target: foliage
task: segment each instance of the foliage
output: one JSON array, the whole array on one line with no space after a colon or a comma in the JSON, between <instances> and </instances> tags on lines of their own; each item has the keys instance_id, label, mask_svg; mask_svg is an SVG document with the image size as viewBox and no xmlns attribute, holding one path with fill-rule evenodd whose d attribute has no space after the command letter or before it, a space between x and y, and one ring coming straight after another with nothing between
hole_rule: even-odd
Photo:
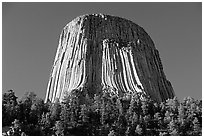
<instances>
[{"instance_id":1,"label":"foliage","mask_svg":"<svg viewBox=\"0 0 204 138\"><path fill-rule=\"evenodd\" d=\"M140 94L132 94L130 95L126 94L120 97L109 92L109 90L103 90L102 94L96 94L90 97L87 93L76 90L70 95L64 98L64 101L60 103L58 99L53 103L45 103L42 99L38 98L36 94L32 92L27 92L18 102L14 92L11 90L3 94L2 107L2 126L11 126L10 129L6 135L42 135L49 136L53 135L57 136L72 135L98 136L96 135L107 136L139 136L143 135L150 136L184 136L191 135L195 136L202 135L202 100L195 100L189 96L180 102L177 98L169 99L166 102L158 103L152 100L148 96ZM79 96L81 92L84 96Z\"/></svg>"},{"instance_id":2,"label":"foliage","mask_svg":"<svg viewBox=\"0 0 204 138\"><path fill-rule=\"evenodd\" d=\"M15 117L16 119L18 114L18 110L17 97L15 96L15 92L12 90L10 90L5 93L3 93L2 98L2 126L5 126L10 124L14 121Z\"/></svg>"}]
</instances>

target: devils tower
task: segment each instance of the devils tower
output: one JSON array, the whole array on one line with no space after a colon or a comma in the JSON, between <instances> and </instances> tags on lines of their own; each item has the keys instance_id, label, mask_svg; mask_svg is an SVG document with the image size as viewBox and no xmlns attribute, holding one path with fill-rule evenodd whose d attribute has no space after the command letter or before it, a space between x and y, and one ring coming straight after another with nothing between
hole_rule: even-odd
<instances>
[{"instance_id":1,"label":"devils tower","mask_svg":"<svg viewBox=\"0 0 204 138\"><path fill-rule=\"evenodd\" d=\"M45 102L49 101L54 102L57 98L61 101L64 99L65 95L69 95L74 90L79 90L83 92L85 90L90 92L90 94L99 93L106 88L110 89L114 93L120 95L124 93L138 93L142 92L148 95L153 99L160 102L174 97L174 92L170 82L167 80L163 71L163 67L160 59L158 50L156 49L152 40L142 27L128 20L118 17L101 14L89 14L87 15L79 16L66 25L63 29L60 36L59 43L56 55L48 84Z\"/></svg>"}]
</instances>

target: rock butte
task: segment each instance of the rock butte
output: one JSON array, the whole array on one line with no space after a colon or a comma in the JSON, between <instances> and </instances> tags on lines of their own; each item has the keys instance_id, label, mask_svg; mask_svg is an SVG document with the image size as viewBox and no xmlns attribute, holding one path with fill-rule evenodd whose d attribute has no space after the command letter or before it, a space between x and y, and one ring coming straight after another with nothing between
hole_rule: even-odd
<instances>
[{"instance_id":1,"label":"rock butte","mask_svg":"<svg viewBox=\"0 0 204 138\"><path fill-rule=\"evenodd\" d=\"M88 91L90 95L102 92L102 90L108 88L115 94L122 95L125 93L138 93L142 92L148 95L153 99L159 102L166 100L166 99L174 97L174 92L170 82L166 78L159 55L159 53L150 37L143 28L128 20L118 17L101 14L89 14L87 15L79 16L66 25L63 29L60 36L59 43L53 67L52 66L51 75L48 84L45 102L49 101L53 102L57 99L63 101L64 96L71 94L72 90L78 89L79 90Z\"/></svg>"}]
</instances>

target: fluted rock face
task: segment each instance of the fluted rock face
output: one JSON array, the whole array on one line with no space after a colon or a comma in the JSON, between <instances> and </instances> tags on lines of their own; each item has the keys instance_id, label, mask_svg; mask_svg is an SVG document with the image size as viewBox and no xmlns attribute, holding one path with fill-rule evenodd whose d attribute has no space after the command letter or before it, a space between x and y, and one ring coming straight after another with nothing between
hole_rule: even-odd
<instances>
[{"instance_id":1,"label":"fluted rock face","mask_svg":"<svg viewBox=\"0 0 204 138\"><path fill-rule=\"evenodd\" d=\"M60 36L59 44L48 85L45 101L51 100L53 102L58 98L61 102L65 95L69 95L71 91L76 89L81 90L86 90L92 93L92 94L101 92L105 88L112 89L115 94L122 94L128 92L142 92L150 95L152 99L159 101L174 97L173 89L170 82L166 78L163 69L158 50L156 50L153 42L147 33L138 25L128 20L112 16L100 14L93 14L91 15L84 15L76 18L65 26Z\"/></svg>"}]
</instances>

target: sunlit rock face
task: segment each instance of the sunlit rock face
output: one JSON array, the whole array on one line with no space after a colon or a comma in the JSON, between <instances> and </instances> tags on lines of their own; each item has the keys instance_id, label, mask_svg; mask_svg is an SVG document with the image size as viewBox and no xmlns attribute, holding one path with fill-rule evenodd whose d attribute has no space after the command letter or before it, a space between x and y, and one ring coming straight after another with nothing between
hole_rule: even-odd
<instances>
[{"instance_id":1,"label":"sunlit rock face","mask_svg":"<svg viewBox=\"0 0 204 138\"><path fill-rule=\"evenodd\" d=\"M86 91L91 95L102 92L102 90L107 88L111 89L114 94L121 95L125 93L145 93L155 100L159 101L163 101L174 96L173 89L170 82L166 78L163 69L158 50L156 50L153 42L149 36L144 30L143 28L128 20L118 17L100 14L92 14L90 15L85 15L78 17L66 25L63 29L60 36L59 43L54 63L48 85L45 102L49 101L54 102L56 99L63 100L65 95L71 94L71 91L76 89Z\"/></svg>"}]
</instances>

